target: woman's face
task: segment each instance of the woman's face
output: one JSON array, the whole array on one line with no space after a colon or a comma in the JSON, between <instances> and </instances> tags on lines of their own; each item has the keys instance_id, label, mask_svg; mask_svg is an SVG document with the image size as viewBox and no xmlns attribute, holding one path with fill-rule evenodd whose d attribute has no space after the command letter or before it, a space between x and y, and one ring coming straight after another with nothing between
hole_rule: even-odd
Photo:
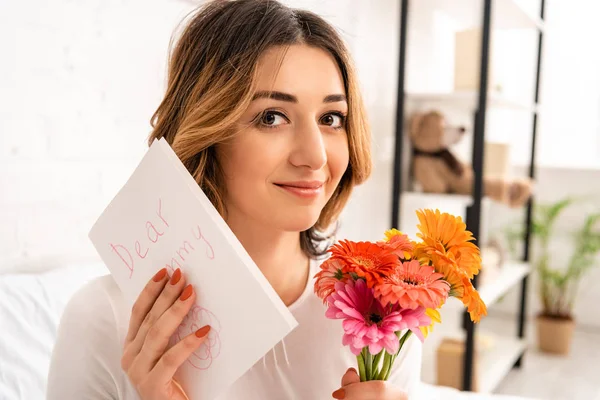
<instances>
[{"instance_id":1,"label":"woman's face","mask_svg":"<svg viewBox=\"0 0 600 400\"><path fill-rule=\"evenodd\" d=\"M226 187L225 202L228 222L234 219L238 222L251 220L255 223L285 231L303 231L313 226L341 179L349 163L349 155L345 121L348 109L342 76L333 58L325 51L304 45L293 45L283 54L284 48L274 48L263 55L258 64L257 91L251 104L238 123L239 131L232 141L218 147L218 156L225 175Z\"/></svg>"}]
</instances>

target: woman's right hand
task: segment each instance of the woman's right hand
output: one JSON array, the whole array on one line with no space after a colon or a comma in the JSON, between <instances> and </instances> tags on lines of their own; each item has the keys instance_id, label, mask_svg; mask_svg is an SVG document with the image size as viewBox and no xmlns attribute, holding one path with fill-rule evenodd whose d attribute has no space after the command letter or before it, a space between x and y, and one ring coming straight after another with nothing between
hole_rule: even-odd
<instances>
[{"instance_id":1,"label":"woman's right hand","mask_svg":"<svg viewBox=\"0 0 600 400\"><path fill-rule=\"evenodd\" d=\"M194 303L196 296L191 285L185 286L185 279L178 268L170 279L164 267L147 284L138 297L133 307L121 363L123 369L143 400L188 400L187 396L173 377L176 371L201 344L206 340L210 327L206 326L187 336L170 348L168 346L170 337L174 334Z\"/></svg>"}]
</instances>

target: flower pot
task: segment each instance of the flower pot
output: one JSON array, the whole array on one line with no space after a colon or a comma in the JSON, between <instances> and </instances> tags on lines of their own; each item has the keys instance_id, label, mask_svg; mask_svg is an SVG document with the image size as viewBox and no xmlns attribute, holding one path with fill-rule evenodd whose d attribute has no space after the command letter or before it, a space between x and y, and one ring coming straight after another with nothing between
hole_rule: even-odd
<instances>
[{"instance_id":1,"label":"flower pot","mask_svg":"<svg viewBox=\"0 0 600 400\"><path fill-rule=\"evenodd\" d=\"M570 318L551 317L543 315L537 316L538 345L540 350L544 352L562 355L567 355L570 351L570 347L575 326L575 321Z\"/></svg>"}]
</instances>

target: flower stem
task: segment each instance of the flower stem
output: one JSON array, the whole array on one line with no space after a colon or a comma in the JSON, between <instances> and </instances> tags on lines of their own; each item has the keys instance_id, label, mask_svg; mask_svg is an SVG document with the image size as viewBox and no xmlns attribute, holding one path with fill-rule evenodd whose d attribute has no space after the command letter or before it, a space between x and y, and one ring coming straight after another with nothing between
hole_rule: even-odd
<instances>
[{"instance_id":1,"label":"flower stem","mask_svg":"<svg viewBox=\"0 0 600 400\"><path fill-rule=\"evenodd\" d=\"M374 357L373 362L372 372L372 376L371 380L375 380L378 379L380 372L379 366L381 358L382 358L385 352L385 349L384 349Z\"/></svg>"},{"instance_id":2,"label":"flower stem","mask_svg":"<svg viewBox=\"0 0 600 400\"><path fill-rule=\"evenodd\" d=\"M372 354L370 353L368 348L363 349L363 350L365 354L365 362L366 376L366 380L370 380L372 379L373 359Z\"/></svg>"},{"instance_id":3,"label":"flower stem","mask_svg":"<svg viewBox=\"0 0 600 400\"><path fill-rule=\"evenodd\" d=\"M407 339L411 336L412 332L411 330L408 330L400 339L398 352L390 358L392 359L391 360L389 368L387 372L386 373L384 380L388 380L394 363L403 346ZM399 337L399 331L397 334L398 334Z\"/></svg>"},{"instance_id":4,"label":"flower stem","mask_svg":"<svg viewBox=\"0 0 600 400\"><path fill-rule=\"evenodd\" d=\"M390 362L391 360L391 355L384 350L385 352L383 364L380 372L377 377L377 380L385 380L385 378L391 366Z\"/></svg>"},{"instance_id":5,"label":"flower stem","mask_svg":"<svg viewBox=\"0 0 600 400\"><path fill-rule=\"evenodd\" d=\"M359 371L360 381L362 382L366 381L366 375L364 359L362 355L362 353L361 353L357 355L357 362Z\"/></svg>"}]
</instances>

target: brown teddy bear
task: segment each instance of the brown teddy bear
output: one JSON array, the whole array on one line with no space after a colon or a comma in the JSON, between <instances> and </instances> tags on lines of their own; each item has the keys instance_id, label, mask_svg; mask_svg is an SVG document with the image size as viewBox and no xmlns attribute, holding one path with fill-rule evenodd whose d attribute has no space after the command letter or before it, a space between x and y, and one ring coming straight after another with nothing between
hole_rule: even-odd
<instances>
[{"instance_id":1,"label":"brown teddy bear","mask_svg":"<svg viewBox=\"0 0 600 400\"><path fill-rule=\"evenodd\" d=\"M465 127L457 127L449 126L441 112L435 110L425 113L415 113L410 123L410 138L413 146L412 175L424 192L433 193L451 193L468 195L472 193L474 173L471 166L462 163L449 151L449 147L461 140L465 131ZM484 177L483 185L484 195L496 201L506 204L511 207L519 207L525 204L531 195L531 181L526 179L510 181L500 178Z\"/></svg>"}]
</instances>

